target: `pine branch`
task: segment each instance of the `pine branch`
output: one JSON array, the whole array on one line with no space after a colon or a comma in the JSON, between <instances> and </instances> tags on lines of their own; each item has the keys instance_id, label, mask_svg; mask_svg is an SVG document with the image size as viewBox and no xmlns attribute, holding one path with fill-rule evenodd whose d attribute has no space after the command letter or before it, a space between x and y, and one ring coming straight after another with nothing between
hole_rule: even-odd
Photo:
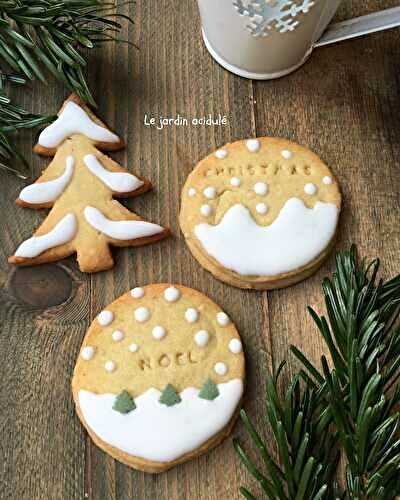
<instances>
[{"instance_id":1,"label":"pine branch","mask_svg":"<svg viewBox=\"0 0 400 500\"><path fill-rule=\"evenodd\" d=\"M264 465L265 472L261 471L248 456L238 440L234 440L234 446L240 458L253 477L257 480L266 497L271 500L340 500L339 488L333 479L339 459L339 454L336 447L337 437L329 428L329 423L321 425L319 421L321 413L319 394L311 387L301 383L299 375L295 377L289 386L284 397L280 400L277 387L282 365L275 376L267 375L267 419L277 445L281 467L274 459L246 413L241 410L241 418ZM246 499L251 500L257 498L245 488L241 488L241 492Z\"/></svg>"},{"instance_id":2,"label":"pine branch","mask_svg":"<svg viewBox=\"0 0 400 500\"><path fill-rule=\"evenodd\" d=\"M397 325L400 300L400 276L386 282L377 280L379 261L375 260L369 264L364 260L358 262L355 246L350 251L337 254L336 271L331 280L324 279L323 287L328 318L320 317L310 308L310 312L329 349L333 364L331 369L326 359L322 357L323 373L319 372L309 364L297 349L293 348L293 352L300 360L330 409L325 416L327 421L332 421L337 429L339 442L344 451L348 462L347 473L347 494L349 499L389 500L395 498L400 492L400 436L398 431L400 423L399 405L400 401L400 330Z\"/></svg>"},{"instance_id":3,"label":"pine branch","mask_svg":"<svg viewBox=\"0 0 400 500\"><path fill-rule=\"evenodd\" d=\"M27 80L38 79L46 84L48 73L64 84L66 88L75 93L85 102L96 105L84 75L87 63L84 53L84 49L93 49L108 41L117 40L116 36L122 27L119 20L132 20L127 16L114 12L118 5L112 2L102 2L98 0L0 0L0 71L2 83L0 120L0 167L12 170L16 162L24 162L23 158L11 140L10 133L23 128L32 128L47 122L49 118L31 114L21 108L12 104L4 89L6 84L23 84ZM5 74L14 72L17 76L9 77Z\"/></svg>"},{"instance_id":4,"label":"pine branch","mask_svg":"<svg viewBox=\"0 0 400 500\"><path fill-rule=\"evenodd\" d=\"M54 116L45 116L35 115L30 113L21 107L12 103L10 98L4 92L4 84L9 83L15 85L22 85L26 83L24 78L14 75L5 75L0 72L0 169L11 171L21 178L25 179L28 177L19 170L11 166L17 164L22 164L26 169L28 166L26 161L12 143L9 136L19 130L33 128L49 122L53 120Z\"/></svg>"},{"instance_id":5,"label":"pine branch","mask_svg":"<svg viewBox=\"0 0 400 500\"><path fill-rule=\"evenodd\" d=\"M378 280L379 261L358 260L355 246L348 252L339 253L336 258L336 270L331 280L325 278L323 285L328 320L311 309L309 311L330 351L332 368L323 356L321 372L293 345L291 350L304 367L293 379L283 398L279 397L276 378L267 376L267 417L278 448L280 464L274 461L264 442L244 412L240 413L245 427L264 463L266 473L262 472L249 458L237 440L235 447L243 463L259 483L269 500L340 500L394 500L400 493L400 330L398 326L400 299L400 275L389 281ZM345 492L341 493L334 479L338 457L337 452L332 453L336 446L343 450L347 463ZM249 500L257 499L247 488L241 488L241 493Z\"/></svg>"}]
</instances>

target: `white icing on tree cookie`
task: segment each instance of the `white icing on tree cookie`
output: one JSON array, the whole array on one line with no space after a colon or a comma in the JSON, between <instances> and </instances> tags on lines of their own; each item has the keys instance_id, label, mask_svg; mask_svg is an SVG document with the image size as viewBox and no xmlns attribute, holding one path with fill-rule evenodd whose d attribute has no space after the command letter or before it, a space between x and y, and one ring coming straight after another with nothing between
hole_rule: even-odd
<instances>
[{"instance_id":1,"label":"white icing on tree cookie","mask_svg":"<svg viewBox=\"0 0 400 500\"><path fill-rule=\"evenodd\" d=\"M259 226L251 215L248 209L240 204L233 205L226 213L218 225L200 224L195 227L195 234L208 254L215 258L221 265L242 275L273 276L298 269L306 265L321 254L334 236L338 220L339 211L335 204L317 202L312 210L307 208L299 198L291 198L286 202L278 216L270 226Z\"/></svg>"},{"instance_id":2,"label":"white icing on tree cookie","mask_svg":"<svg viewBox=\"0 0 400 500\"><path fill-rule=\"evenodd\" d=\"M79 390L79 405L83 416L89 428L102 440L110 445L131 455L147 460L161 462L171 462L198 448L227 426L242 396L243 390L243 382L239 379L233 379L226 383L218 384L219 396L212 401L205 400L198 396L200 391L194 388L186 388L180 394L181 402L171 408L159 403L161 392L152 388L135 398L136 410L124 415L112 409L117 396L110 394L96 394L83 390Z\"/></svg>"},{"instance_id":3,"label":"white icing on tree cookie","mask_svg":"<svg viewBox=\"0 0 400 500\"><path fill-rule=\"evenodd\" d=\"M126 220L116 221L108 219L102 212L94 207L88 207L84 208L84 215L87 222L95 229L109 237L118 240L131 240L151 236L161 232L164 230L161 226L148 222L137 220Z\"/></svg>"},{"instance_id":4,"label":"white icing on tree cookie","mask_svg":"<svg viewBox=\"0 0 400 500\"><path fill-rule=\"evenodd\" d=\"M144 183L135 176L129 173L119 172L111 172L105 168L94 154L89 154L84 157L84 162L88 169L115 193L127 193L132 192L141 187Z\"/></svg>"},{"instance_id":5,"label":"white icing on tree cookie","mask_svg":"<svg viewBox=\"0 0 400 500\"><path fill-rule=\"evenodd\" d=\"M23 201L30 204L46 204L55 201L63 192L71 180L74 170L74 165L75 161L73 156L68 156L66 159L66 164L65 169L62 175L55 179L48 181L32 184L24 188L20 193L19 198Z\"/></svg>"},{"instance_id":6,"label":"white icing on tree cookie","mask_svg":"<svg viewBox=\"0 0 400 500\"><path fill-rule=\"evenodd\" d=\"M85 111L80 106L70 100L65 106L58 118L41 132L38 140L38 144L46 148L55 148L61 144L66 138L76 134L82 134L94 141L100 142L117 143L121 140L114 134L107 129L94 122Z\"/></svg>"},{"instance_id":7,"label":"white icing on tree cookie","mask_svg":"<svg viewBox=\"0 0 400 500\"><path fill-rule=\"evenodd\" d=\"M53 229L47 234L39 236L34 236L22 243L15 252L15 257L30 258L37 257L37 256L50 249L69 242L73 240L76 234L78 227L76 216L71 213L62 218Z\"/></svg>"}]
</instances>

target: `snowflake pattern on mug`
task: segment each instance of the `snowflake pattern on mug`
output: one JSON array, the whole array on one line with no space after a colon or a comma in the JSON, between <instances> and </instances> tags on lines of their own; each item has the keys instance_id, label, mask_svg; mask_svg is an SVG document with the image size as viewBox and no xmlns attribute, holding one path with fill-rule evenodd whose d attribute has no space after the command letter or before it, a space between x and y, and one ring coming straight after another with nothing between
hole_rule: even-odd
<instances>
[{"instance_id":1,"label":"snowflake pattern on mug","mask_svg":"<svg viewBox=\"0 0 400 500\"><path fill-rule=\"evenodd\" d=\"M270 31L275 30L281 33L286 33L295 30L300 23L299 18L301 14L307 14L316 3L317 0L301 0L296 2L291 0L233 0L233 5L237 12L242 16L248 17L250 21L247 26L253 36L258 37L265 37L269 36Z\"/></svg>"}]
</instances>

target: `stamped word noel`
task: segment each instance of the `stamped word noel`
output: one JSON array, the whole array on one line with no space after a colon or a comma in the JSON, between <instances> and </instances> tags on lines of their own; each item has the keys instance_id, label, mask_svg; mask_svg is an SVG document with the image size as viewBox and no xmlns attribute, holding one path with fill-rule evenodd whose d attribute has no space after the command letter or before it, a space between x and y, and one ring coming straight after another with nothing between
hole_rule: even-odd
<instances>
[{"instance_id":1,"label":"stamped word noel","mask_svg":"<svg viewBox=\"0 0 400 500\"><path fill-rule=\"evenodd\" d=\"M162 130L167 127L175 126L176 127L188 127L189 125L196 126L226 126L228 122L227 116L219 114L215 116L210 114L205 116L188 118L179 114L174 117L165 117L161 115L156 117L145 114L143 123L147 127L153 127L158 130Z\"/></svg>"}]
</instances>

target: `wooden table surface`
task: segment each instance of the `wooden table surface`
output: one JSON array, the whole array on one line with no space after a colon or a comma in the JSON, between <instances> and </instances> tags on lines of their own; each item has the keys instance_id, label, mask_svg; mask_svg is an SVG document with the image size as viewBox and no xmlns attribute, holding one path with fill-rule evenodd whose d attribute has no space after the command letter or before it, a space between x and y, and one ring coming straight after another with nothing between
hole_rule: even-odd
<instances>
[{"instance_id":1,"label":"wooden table surface","mask_svg":"<svg viewBox=\"0 0 400 500\"><path fill-rule=\"evenodd\" d=\"M154 477L125 467L95 448L75 415L69 383L80 345L92 318L106 305L135 285L157 282L180 282L203 292L220 304L236 322L244 341L248 362L248 387L244 406L269 438L269 431L264 424L264 377L266 366L275 367L285 357L292 342L317 361L325 348L305 310L308 303L322 311L321 279L333 269L333 257L313 278L286 290L262 293L242 291L220 283L200 267L188 251L178 227L179 197L185 178L199 159L230 140L266 135L283 136L313 148L329 164L341 182L345 201L337 248L346 248L354 241L365 256L381 256L388 276L399 271L400 113L399 99L400 29L317 50L307 64L293 75L273 82L253 82L236 77L223 70L210 57L202 44L195 0L140 0L122 9L134 17L136 25L125 27L122 34L139 47L112 44L90 55L89 80L99 104L99 115L111 124L128 143L127 151L112 156L154 183L155 191L125 203L144 217L170 227L174 237L145 248L117 250L114 270L93 275L81 275L73 258L42 267L17 269L7 265L7 258L44 218L45 212L22 209L13 203L24 182L10 175L1 174L1 249L0 424L0 497L6 499L148 499L177 499L232 500L240 498L238 486L252 483L234 452L231 439L203 457ZM145 113L158 117L227 115L228 125L220 127L172 127L160 131L143 126ZM67 93L54 83L20 91L26 107L38 112L54 113ZM399 4L398 0L347 0L339 14L340 19ZM25 147L36 177L48 162L30 153L34 138L26 135ZM241 425L237 424L233 434L246 439ZM296 364L289 358L287 374L296 369Z\"/></svg>"}]
</instances>

